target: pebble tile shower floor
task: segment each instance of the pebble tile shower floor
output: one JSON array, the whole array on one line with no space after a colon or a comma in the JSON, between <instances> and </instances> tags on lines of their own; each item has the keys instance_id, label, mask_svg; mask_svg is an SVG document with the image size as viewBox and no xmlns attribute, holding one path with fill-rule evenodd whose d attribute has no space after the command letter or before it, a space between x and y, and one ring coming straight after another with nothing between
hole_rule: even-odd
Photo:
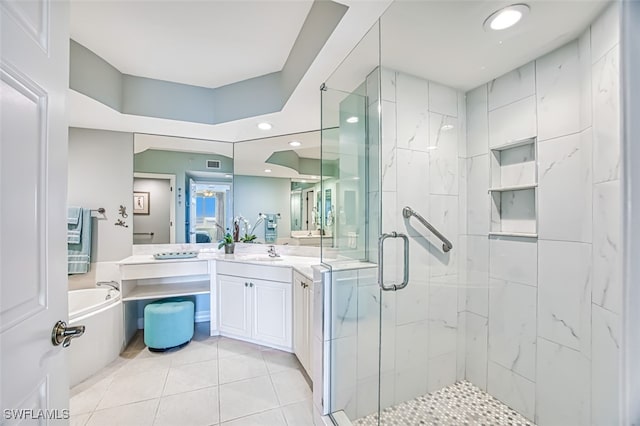
<instances>
[{"instance_id":1,"label":"pebble tile shower floor","mask_svg":"<svg viewBox=\"0 0 640 426\"><path fill-rule=\"evenodd\" d=\"M382 410L380 425L389 426L411 426L416 425L439 426L535 426L534 424L515 411L474 385L467 381L461 381L440 390ZM362 418L355 421L355 426L378 426L378 417L377 413Z\"/></svg>"}]
</instances>

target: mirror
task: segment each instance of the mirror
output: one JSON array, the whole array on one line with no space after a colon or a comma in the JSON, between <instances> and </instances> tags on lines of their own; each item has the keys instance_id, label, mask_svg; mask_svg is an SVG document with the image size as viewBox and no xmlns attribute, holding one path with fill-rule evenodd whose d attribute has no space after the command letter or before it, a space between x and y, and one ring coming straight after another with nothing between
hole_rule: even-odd
<instances>
[{"instance_id":1,"label":"mirror","mask_svg":"<svg viewBox=\"0 0 640 426\"><path fill-rule=\"evenodd\" d=\"M231 230L233 226L233 144L222 142L142 134L134 134L134 194L145 194L147 203L144 213L134 210L133 225L133 244L198 243L207 243L219 241L227 229Z\"/></svg>"},{"instance_id":2,"label":"mirror","mask_svg":"<svg viewBox=\"0 0 640 426\"><path fill-rule=\"evenodd\" d=\"M248 222L250 226L248 231L240 230L240 235L255 236L255 241L269 243L273 241L282 244L320 246L321 238L319 222L314 213L314 208L317 196L320 192L320 131L313 131L235 143L234 192L235 215L241 223Z\"/></svg>"},{"instance_id":3,"label":"mirror","mask_svg":"<svg viewBox=\"0 0 640 426\"><path fill-rule=\"evenodd\" d=\"M134 134L134 193L148 193L149 214L135 214L133 221L134 244L195 243L216 242L222 238L226 230L237 235L239 240L248 242L319 246L321 242L332 244L331 224L326 221L326 214L331 211L331 189L325 190L323 197L320 179L320 131L315 131L234 143L230 143L143 134Z\"/></svg>"}]
</instances>

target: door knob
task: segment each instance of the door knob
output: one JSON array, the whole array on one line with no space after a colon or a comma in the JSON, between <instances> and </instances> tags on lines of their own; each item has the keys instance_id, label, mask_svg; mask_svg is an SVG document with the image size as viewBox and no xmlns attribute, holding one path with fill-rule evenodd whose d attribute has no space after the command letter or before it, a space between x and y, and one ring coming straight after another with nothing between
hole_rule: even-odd
<instances>
[{"instance_id":1,"label":"door knob","mask_svg":"<svg viewBox=\"0 0 640 426\"><path fill-rule=\"evenodd\" d=\"M71 339L79 337L83 335L85 331L85 325L75 326L69 326L63 321L58 321L53 328L51 337L53 345L57 346L61 344L64 348L68 347L71 343Z\"/></svg>"}]
</instances>

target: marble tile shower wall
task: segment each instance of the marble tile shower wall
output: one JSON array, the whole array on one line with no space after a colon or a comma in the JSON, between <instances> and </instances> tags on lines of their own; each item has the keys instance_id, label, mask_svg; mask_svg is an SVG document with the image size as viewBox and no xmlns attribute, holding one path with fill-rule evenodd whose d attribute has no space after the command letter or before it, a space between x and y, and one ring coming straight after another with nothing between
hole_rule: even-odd
<instances>
[{"instance_id":1,"label":"marble tile shower wall","mask_svg":"<svg viewBox=\"0 0 640 426\"><path fill-rule=\"evenodd\" d=\"M465 205L460 204L466 197L466 188L464 152L466 148L466 120L464 94L453 89L406 74L383 69L381 79L376 69L367 79L370 124L370 181L369 196L372 236L382 232L401 231L410 236L410 286L399 292L383 292L382 301L374 272L333 273L333 366L333 408L343 408L352 420L377 411L379 380L383 408L390 406L445 387L464 377L464 322L459 319L464 309L464 297L459 297L459 259L465 259L458 237L466 226ZM385 281L402 280L402 251L399 239L385 242ZM404 206L410 206L426 218L453 242L454 250L446 254L442 252L442 243L416 221L403 219L401 212ZM382 126L376 119L380 91ZM376 259L376 239L372 239L370 251ZM380 323L382 330L381 356L378 349ZM378 372L380 355L382 370Z\"/></svg>"},{"instance_id":2,"label":"marble tile shower wall","mask_svg":"<svg viewBox=\"0 0 640 426\"><path fill-rule=\"evenodd\" d=\"M618 11L615 5L610 7L576 40L487 84L468 92L466 98L468 131L466 148L467 214L466 235L460 238L467 250L461 269L467 282L465 310L465 378L541 425L609 425L619 423L617 414L621 300L620 219L619 54ZM488 237L490 204L489 196L491 147L530 136L537 136L538 170L538 238Z\"/></svg>"}]
</instances>

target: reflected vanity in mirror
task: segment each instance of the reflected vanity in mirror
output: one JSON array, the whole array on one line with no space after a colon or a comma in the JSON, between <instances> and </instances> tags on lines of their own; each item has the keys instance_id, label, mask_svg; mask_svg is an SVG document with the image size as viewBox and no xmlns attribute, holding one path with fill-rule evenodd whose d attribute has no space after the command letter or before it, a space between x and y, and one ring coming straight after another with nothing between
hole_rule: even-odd
<instances>
[{"instance_id":1,"label":"reflected vanity in mirror","mask_svg":"<svg viewBox=\"0 0 640 426\"><path fill-rule=\"evenodd\" d=\"M356 209L361 203L360 188L353 179L339 179L337 158L331 158L331 152L324 152L321 172L321 131L307 132L234 143L142 134L134 134L134 193L147 193L145 214L133 214L133 244L215 243L222 239L226 231L237 235L237 239L243 242L333 247L337 244L353 245L361 224L356 223Z\"/></svg>"}]
</instances>

